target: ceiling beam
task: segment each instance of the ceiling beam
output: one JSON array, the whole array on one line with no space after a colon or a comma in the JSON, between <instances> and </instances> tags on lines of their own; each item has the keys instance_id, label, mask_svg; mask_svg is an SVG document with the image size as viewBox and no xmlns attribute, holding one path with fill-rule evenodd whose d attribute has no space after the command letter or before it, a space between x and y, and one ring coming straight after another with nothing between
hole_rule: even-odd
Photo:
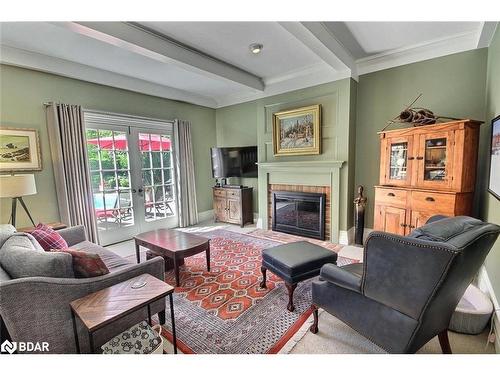
<instances>
[{"instance_id":1,"label":"ceiling beam","mask_svg":"<svg viewBox=\"0 0 500 375\"><path fill-rule=\"evenodd\" d=\"M314 53L338 72L349 70L353 78L357 80L358 78L356 63L353 57L335 37L331 31L321 22L280 22L280 25L293 35Z\"/></svg>"},{"instance_id":2,"label":"ceiling beam","mask_svg":"<svg viewBox=\"0 0 500 375\"><path fill-rule=\"evenodd\" d=\"M38 53L24 50L4 45L0 45L0 63L15 66L31 69L94 83L118 88L163 98L185 102L213 108L217 108L217 102L212 98L186 91L140 79L74 62Z\"/></svg>"},{"instance_id":3,"label":"ceiling beam","mask_svg":"<svg viewBox=\"0 0 500 375\"><path fill-rule=\"evenodd\" d=\"M55 24L65 27L75 32L99 40L164 63L174 64L184 69L214 78L227 80L258 91L263 91L266 86L260 77L232 65L184 45L141 26L143 25L121 22L68 22Z\"/></svg>"},{"instance_id":4,"label":"ceiling beam","mask_svg":"<svg viewBox=\"0 0 500 375\"><path fill-rule=\"evenodd\" d=\"M495 31L497 27L498 22L481 22L481 25L479 30L477 44L477 48L482 48L489 47L495 33Z\"/></svg>"}]
</instances>

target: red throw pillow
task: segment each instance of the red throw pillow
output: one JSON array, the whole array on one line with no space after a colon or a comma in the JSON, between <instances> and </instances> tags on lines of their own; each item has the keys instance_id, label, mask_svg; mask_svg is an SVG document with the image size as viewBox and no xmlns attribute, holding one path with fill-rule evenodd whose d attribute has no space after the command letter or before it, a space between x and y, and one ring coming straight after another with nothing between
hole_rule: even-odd
<instances>
[{"instance_id":1,"label":"red throw pillow","mask_svg":"<svg viewBox=\"0 0 500 375\"><path fill-rule=\"evenodd\" d=\"M63 239L61 235L51 228L44 224L40 223L34 229L30 234L34 237L45 251L49 251L51 249L59 249L68 248L67 242Z\"/></svg>"},{"instance_id":2,"label":"red throw pillow","mask_svg":"<svg viewBox=\"0 0 500 375\"><path fill-rule=\"evenodd\" d=\"M63 252L68 253L72 255L73 269L76 278L88 278L100 276L108 274L109 270L102 260L98 254L81 251L68 248L63 249L51 249L52 252Z\"/></svg>"}]
</instances>

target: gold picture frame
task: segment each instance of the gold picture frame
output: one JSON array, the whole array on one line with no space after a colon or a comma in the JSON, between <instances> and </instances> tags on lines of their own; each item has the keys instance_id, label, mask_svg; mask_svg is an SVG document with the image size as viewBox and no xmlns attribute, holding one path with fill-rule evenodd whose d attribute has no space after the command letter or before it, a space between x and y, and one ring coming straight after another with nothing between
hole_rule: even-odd
<instances>
[{"instance_id":1,"label":"gold picture frame","mask_svg":"<svg viewBox=\"0 0 500 375\"><path fill-rule=\"evenodd\" d=\"M321 107L319 104L310 106L278 112L273 114L273 140L274 156L284 156L288 155L292 156L303 155L317 155L321 153Z\"/></svg>"},{"instance_id":2,"label":"gold picture frame","mask_svg":"<svg viewBox=\"0 0 500 375\"><path fill-rule=\"evenodd\" d=\"M0 127L0 172L31 171L38 171L42 170L42 166L39 137L37 129L21 128Z\"/></svg>"}]
</instances>

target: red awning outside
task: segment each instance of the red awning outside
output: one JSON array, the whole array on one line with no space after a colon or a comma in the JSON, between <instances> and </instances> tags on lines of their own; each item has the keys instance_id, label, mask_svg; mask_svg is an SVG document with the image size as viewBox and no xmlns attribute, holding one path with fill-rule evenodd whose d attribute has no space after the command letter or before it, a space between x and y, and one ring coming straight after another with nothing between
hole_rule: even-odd
<instances>
[{"instance_id":1,"label":"red awning outside","mask_svg":"<svg viewBox=\"0 0 500 375\"><path fill-rule=\"evenodd\" d=\"M140 151L170 151L171 145L170 139L163 137L162 139L160 135L139 134L139 143ZM88 139L87 142L91 144L98 145L102 149L110 150L113 149L113 137L104 137L99 139L96 138L92 139ZM114 150L127 150L127 138L125 134L120 134L114 137Z\"/></svg>"}]
</instances>

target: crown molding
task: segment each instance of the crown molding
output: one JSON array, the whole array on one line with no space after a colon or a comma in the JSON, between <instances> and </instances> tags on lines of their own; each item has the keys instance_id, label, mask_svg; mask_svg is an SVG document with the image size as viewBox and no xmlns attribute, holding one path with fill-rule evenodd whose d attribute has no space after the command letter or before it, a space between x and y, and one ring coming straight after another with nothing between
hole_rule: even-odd
<instances>
[{"instance_id":1,"label":"crown molding","mask_svg":"<svg viewBox=\"0 0 500 375\"><path fill-rule=\"evenodd\" d=\"M41 71L67 77L104 85L168 99L182 101L207 107L214 108L218 105L214 99L167 86L161 85L140 79L89 66L50 56L20 49L4 45L0 45L0 63L10 65Z\"/></svg>"},{"instance_id":2,"label":"crown molding","mask_svg":"<svg viewBox=\"0 0 500 375\"><path fill-rule=\"evenodd\" d=\"M351 70L335 71L328 65L319 64L306 67L305 69L299 70L276 77L269 78L266 82L266 87L263 93L253 93L233 94L216 98L217 102L217 108L229 106L280 94L332 82L351 77Z\"/></svg>"},{"instance_id":3,"label":"crown molding","mask_svg":"<svg viewBox=\"0 0 500 375\"><path fill-rule=\"evenodd\" d=\"M478 32L477 41L477 48L482 48L489 47L494 36L497 26L498 22L481 22L480 31Z\"/></svg>"},{"instance_id":4,"label":"crown molding","mask_svg":"<svg viewBox=\"0 0 500 375\"><path fill-rule=\"evenodd\" d=\"M478 44L478 31L470 31L472 32L462 33L443 38L436 39L422 43L389 51L364 58L356 60L359 75L387 69L430 59L470 50L476 49Z\"/></svg>"}]
</instances>

